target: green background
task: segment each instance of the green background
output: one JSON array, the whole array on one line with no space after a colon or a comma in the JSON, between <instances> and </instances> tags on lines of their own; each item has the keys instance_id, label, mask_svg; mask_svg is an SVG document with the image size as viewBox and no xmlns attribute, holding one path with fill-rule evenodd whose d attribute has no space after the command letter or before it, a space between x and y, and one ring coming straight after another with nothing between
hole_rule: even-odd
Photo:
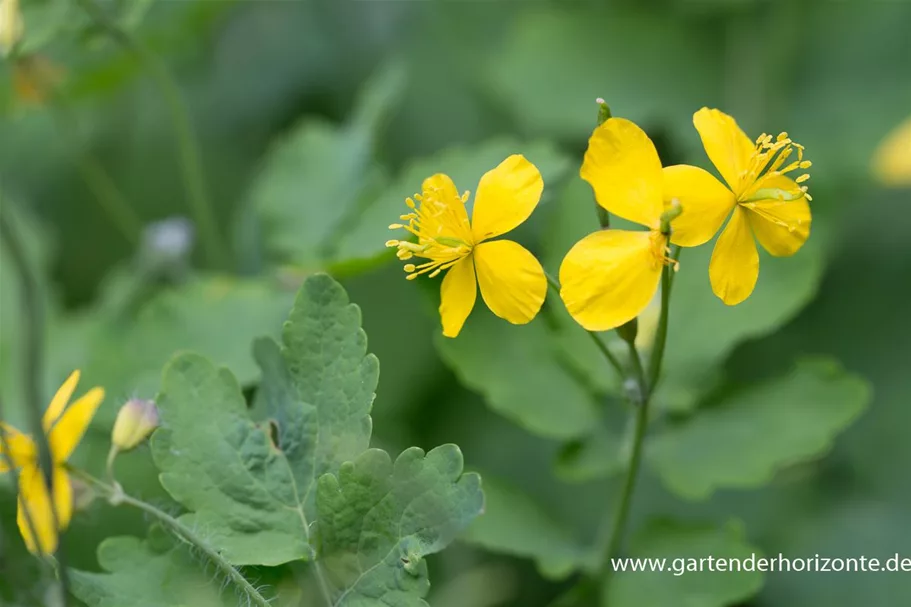
<instances>
[{"instance_id":1,"label":"green background","mask_svg":"<svg viewBox=\"0 0 911 607\"><path fill-rule=\"evenodd\" d=\"M219 229L232 244L230 267L213 266L197 240L191 262L175 282L147 285L140 270L142 257L102 211L82 169L86 159L104 169L145 223L189 213L166 106L149 74L66 1L26 1L27 51L42 54L66 73L58 100L35 106L15 97L11 63L0 63L0 203L14 206L34 263L44 269L48 310L46 395L76 366L86 373L81 388L102 383L109 394L77 459L92 469L105 459L108 429L119 404L131 395L154 397L163 364L177 349L197 350L228 366L246 386L258 379L250 342L260 335L277 336L302 277L321 269L338 276L361 308L371 351L382 361L372 443L392 452L453 442L461 446L468 469L481 472L488 495L488 524L430 561L432 606L547 605L591 559L595 531L614 501L623 416L600 413L615 385L552 300L539 319L522 330L494 321L480 304L457 341L442 339L434 300L438 282L404 280L399 263L382 246L403 202L431 172L447 171L463 191L509 153L524 152L544 173L547 194L530 221L511 236L536 252L551 272L574 241L597 226L589 189L576 177L600 97L651 134L665 163L687 162L710 168L690 119L702 105L726 110L750 135L787 130L812 159L813 238L792 260L763 257L758 290L742 308L727 310L711 296L707 278L708 248L684 252L671 317L666 382L656 399L672 427L648 452L650 463L634 503L633 549L668 542L699 554L713 550L711 541L746 542L767 555L889 558L897 552L911 557L911 373L909 190L879 187L870 176L875 146L911 112L911 2L676 0L593 2L418 2L378 1L106 3L173 72L191 111ZM790 573L726 585L723 573L703 582L714 589L691 605L807 606L901 605L911 602L911 573ZM0 276L0 390L8 419L23 428L17 283L4 254ZM7 483L0 486L0 602L23 601L48 583L22 551L14 526L15 501ZM95 547L107 535L144 535L142 518L98 503L77 515L67 541L72 565L97 570ZM119 462L126 485L144 498L167 502L145 447ZM657 591L645 598L632 582L617 585L613 604L678 605ZM654 517L673 517L690 525L719 525L725 541L669 526Z\"/></svg>"}]
</instances>

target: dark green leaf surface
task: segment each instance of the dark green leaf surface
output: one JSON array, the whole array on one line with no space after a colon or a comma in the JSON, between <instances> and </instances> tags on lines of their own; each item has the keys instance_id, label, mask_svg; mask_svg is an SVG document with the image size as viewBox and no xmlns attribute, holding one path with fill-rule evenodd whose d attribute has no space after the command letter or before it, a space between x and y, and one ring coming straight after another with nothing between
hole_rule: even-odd
<instances>
[{"instance_id":1,"label":"dark green leaf surface","mask_svg":"<svg viewBox=\"0 0 911 607\"><path fill-rule=\"evenodd\" d=\"M400 607L426 604L421 600L429 588L425 556L442 550L483 510L484 502L479 475L462 473L463 456L456 445L444 445L426 453L415 447L404 451L393 464L387 453L376 449L368 450L354 461L343 465L337 475L327 474L319 479L317 504L320 559L318 563L335 594L333 605L340 607L366 607L379 604Z\"/></svg>"},{"instance_id":2,"label":"dark green leaf surface","mask_svg":"<svg viewBox=\"0 0 911 607\"><path fill-rule=\"evenodd\" d=\"M785 376L734 391L709 407L698 411L692 418L655 436L648 445L648 460L670 489L684 497L701 500L720 488L757 488L771 481L777 471L789 465L823 455L831 447L836 436L856 419L868 404L871 396L869 385L858 376L846 373L832 360L803 361Z\"/></svg>"},{"instance_id":3,"label":"dark green leaf surface","mask_svg":"<svg viewBox=\"0 0 911 607\"><path fill-rule=\"evenodd\" d=\"M763 582L763 573L756 571L709 571L706 559L710 556L716 558L748 558L759 550L746 542L742 525L732 522L721 528L683 524L669 521L652 522L634 538L630 551L631 559L664 559L665 571L638 571L616 572L603 605L614 607L667 607L671 605L684 605L688 607L722 607L739 604L758 592ZM702 558L703 571L685 571L678 576L674 570L675 564L691 565L695 559L697 568Z\"/></svg>"}]
</instances>

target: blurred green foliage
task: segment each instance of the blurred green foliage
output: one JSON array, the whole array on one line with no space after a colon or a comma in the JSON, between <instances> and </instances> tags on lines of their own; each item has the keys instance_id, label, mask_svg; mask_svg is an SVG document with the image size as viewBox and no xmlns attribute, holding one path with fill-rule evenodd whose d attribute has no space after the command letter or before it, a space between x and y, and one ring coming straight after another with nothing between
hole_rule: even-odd
<instances>
[{"instance_id":1,"label":"blurred green foliage","mask_svg":"<svg viewBox=\"0 0 911 607\"><path fill-rule=\"evenodd\" d=\"M144 223L189 214L168 113L148 73L67 0L23 0L27 33L21 49L47 58L65 78L57 96L35 105L17 96L11 62L0 62L0 204L14 208L47 304L46 395L74 368L83 368L86 384L105 385L109 396L74 460L99 473L116 408L129 396L155 397L164 364L176 351L191 350L229 368L249 395L260 379L250 345L256 336L278 337L300 281L318 269L344 279L383 370L374 405L375 443L393 452L455 441L485 481L487 509L456 548L430 558L432 605L546 605L572 582L575 570L594 570L629 449L618 383L555 299L525 328L500 322L479 306L456 341L439 336L435 281L407 282L383 244L407 197L433 172L448 172L463 191L509 153L525 153L545 174L545 201L516 235L553 272L571 244L598 226L590 190L575 174L601 98L649 131L665 163L707 164L690 116L704 104L733 114L749 135L787 130L812 158L813 237L793 259L764 258L757 291L744 305L727 309L710 294L707 271L709 247L684 251L674 289L665 373L655 404L662 410L634 509L630 555L783 554L790 557L911 555L911 450L909 285L908 190L887 190L872 182L868 166L876 144L911 111L911 3L895 1L621 0L610 2L417 2L326 0L291 2L103 2L176 76L191 111L220 228L235 254L230 272L205 265L198 245L187 265L150 271L147 258L96 202L103 194L85 166L100 167ZM610 605L849 607L911 602L909 574L770 573L762 575L617 576ZM206 593L189 561L162 560L154 529L147 542L106 537L147 534L142 518L97 502L75 519L67 541L70 564L85 570L123 571L132 565L121 553L148 551L157 567L145 571L151 589L159 574ZM7 420L24 427L19 294L5 250L0 258L0 392ZM51 582L27 557L13 526L15 497L0 484L0 604L30 604ZM118 462L126 490L176 509L161 487L148 448ZM301 597L297 570L287 566L262 578ZM182 597L192 605L233 604L229 594Z\"/></svg>"}]
</instances>

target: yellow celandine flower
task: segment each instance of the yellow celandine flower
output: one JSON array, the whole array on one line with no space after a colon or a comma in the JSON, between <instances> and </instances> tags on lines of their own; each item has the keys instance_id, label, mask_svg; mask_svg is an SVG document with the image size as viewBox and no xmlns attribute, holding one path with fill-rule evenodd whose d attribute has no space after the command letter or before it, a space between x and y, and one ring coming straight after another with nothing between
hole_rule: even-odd
<instances>
[{"instance_id":1,"label":"yellow celandine flower","mask_svg":"<svg viewBox=\"0 0 911 607\"><path fill-rule=\"evenodd\" d=\"M679 200L685 210L675 224L670 242L684 246L699 246L712 238L729 214L730 220L715 244L709 269L712 290L726 305L735 305L747 299L754 289L759 273L759 257L754 238L773 256L790 256L797 252L809 236L811 224L810 197L803 182L810 178L807 173L792 179L786 174L799 169L808 169L812 162L803 159L804 148L783 132L774 138L764 133L754 143L743 132L732 117L716 109L703 108L694 114L693 120L707 154L726 182L727 187L702 168L682 165L665 168L665 196ZM797 158L786 164L796 149Z\"/></svg>"},{"instance_id":2,"label":"yellow celandine flower","mask_svg":"<svg viewBox=\"0 0 911 607\"><path fill-rule=\"evenodd\" d=\"M878 181L887 186L898 187L911 185L911 116L887 135L878 147L873 158L873 172Z\"/></svg>"},{"instance_id":3,"label":"yellow celandine flower","mask_svg":"<svg viewBox=\"0 0 911 607\"><path fill-rule=\"evenodd\" d=\"M408 280L424 274L434 277L448 269L442 282L440 312L444 336L456 338L475 304L478 284L483 299L494 314L514 324L525 324L535 317L545 299L547 282L543 269L535 257L519 244L508 240L489 240L515 228L531 215L543 192L543 180L538 169L522 155L512 155L482 177L477 188L471 222L465 207L470 192L460 196L451 178L441 173L428 178L422 183L422 193L406 200L411 212L400 216L406 224L391 224L390 229L405 229L416 237L416 242L405 240L388 240L386 246L398 248L397 256L404 261L418 256L429 261L416 265L410 262L404 266Z\"/></svg>"},{"instance_id":4,"label":"yellow celandine flower","mask_svg":"<svg viewBox=\"0 0 911 607\"><path fill-rule=\"evenodd\" d=\"M561 297L573 318L589 331L604 331L615 328L633 319L643 311L657 292L663 266L676 263L668 257L668 236L661 231L662 217L671 209L670 198L665 197L661 163L653 143L637 125L623 118L609 118L592 133L580 173L592 187L598 204L613 214L646 227L646 231L607 229L590 234L574 245L565 257L560 267ZM684 205L681 217L687 213Z\"/></svg>"},{"instance_id":5,"label":"yellow celandine flower","mask_svg":"<svg viewBox=\"0 0 911 607\"><path fill-rule=\"evenodd\" d=\"M94 387L68 407L67 406L80 377L79 370L73 372L57 391L43 417L43 429L47 437L52 458L53 495L52 499L44 474L40 469L38 447L33 439L8 425L2 423L2 440L0 444L0 472L8 471L11 463L19 472L19 490L17 523L28 550L36 554L53 554L58 546L58 533L67 527L73 513L73 490L65 468L65 463L78 444L104 396L103 388Z\"/></svg>"}]
</instances>

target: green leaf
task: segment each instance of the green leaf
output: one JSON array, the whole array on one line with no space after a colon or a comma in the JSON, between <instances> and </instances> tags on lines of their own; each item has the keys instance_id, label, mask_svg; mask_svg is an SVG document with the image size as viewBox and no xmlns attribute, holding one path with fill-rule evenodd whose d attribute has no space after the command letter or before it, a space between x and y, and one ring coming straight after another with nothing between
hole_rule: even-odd
<instances>
[{"instance_id":1,"label":"green leaf","mask_svg":"<svg viewBox=\"0 0 911 607\"><path fill-rule=\"evenodd\" d=\"M163 550L155 550L149 542L132 537L117 537L104 540L98 549L98 562L107 573L97 573L75 570L69 570L73 595L91 607L158 607L165 605L176 607L219 607L237 604L237 598L229 591L223 591L210 575L203 573L201 566L183 547L173 545Z\"/></svg>"},{"instance_id":2,"label":"green leaf","mask_svg":"<svg viewBox=\"0 0 911 607\"><path fill-rule=\"evenodd\" d=\"M557 351L553 335L541 318L526 325L516 326L496 317L480 302L457 338L452 339L437 335L436 344L441 357L456 373L463 384L481 393L490 407L500 414L532 432L547 437L567 439L585 435L597 424L599 406L594 396L578 376L565 366Z\"/></svg>"},{"instance_id":3,"label":"green leaf","mask_svg":"<svg viewBox=\"0 0 911 607\"><path fill-rule=\"evenodd\" d=\"M721 39L716 35L700 36L691 28L680 28L681 16L668 11L611 7L606 10L593 10L589 7L563 5L559 8L540 6L516 19L501 46L502 50L489 61L484 79L504 108L515 117L527 134L585 140L596 126L597 106L594 99L603 97L616 115L640 121L680 126L680 131L689 127L692 111L719 98L721 90Z\"/></svg>"},{"instance_id":4,"label":"green leaf","mask_svg":"<svg viewBox=\"0 0 911 607\"><path fill-rule=\"evenodd\" d=\"M250 223L251 217L261 224L263 244L267 256L275 260L291 263L309 271L323 269L345 259L336 251L339 238L357 220L364 202L372 197L387 180L372 156L377 132L398 100L405 76L402 64L392 63L380 71L367 85L350 122L340 127L321 120L307 119L276 143L264 160L250 190L247 212L241 215L242 223Z\"/></svg>"},{"instance_id":5,"label":"green leaf","mask_svg":"<svg viewBox=\"0 0 911 607\"><path fill-rule=\"evenodd\" d=\"M323 274L306 280L284 329L283 369L276 346L260 340L256 351L264 370L266 408L275 418L258 424L250 418L237 380L225 369L220 370L199 355L180 354L166 368L158 401L163 427L154 435L153 452L164 488L178 501L194 513L185 516L186 524L205 530L231 563L276 565L293 560L311 558L310 525L315 519L313 492L316 477L359 455L369 443L371 425L369 415L378 376L378 364L375 357L366 354L366 337L360 326L360 312L337 283Z\"/></svg>"},{"instance_id":6,"label":"green leaf","mask_svg":"<svg viewBox=\"0 0 911 607\"><path fill-rule=\"evenodd\" d=\"M699 410L689 419L653 437L647 446L648 461L671 490L688 499L702 499L721 488L754 489L768 483L777 471L787 466L823 455L831 446L836 435L850 425L868 405L871 395L870 386L860 377L845 372L832 360L802 361L790 374L757 385L734 390L709 407Z\"/></svg>"},{"instance_id":7,"label":"green leaf","mask_svg":"<svg viewBox=\"0 0 911 607\"><path fill-rule=\"evenodd\" d=\"M571 532L548 514L529 496L518 489L485 475L484 486L485 503L484 514L472 523L461 539L493 552L534 559L542 575L554 580L562 579L579 569L596 570L598 554L576 540Z\"/></svg>"},{"instance_id":8,"label":"green leaf","mask_svg":"<svg viewBox=\"0 0 911 607\"><path fill-rule=\"evenodd\" d=\"M451 177L460 192L467 190L474 192L482 175L495 167L509 155L521 153L539 168L544 179L546 196L555 183L560 181L569 169L569 160L552 145L542 142L525 144L511 139L494 139L481 144L448 148L436 155L418 160L408 166L399 177L365 208L358 220L349 230L340 235L337 252L338 259L370 261L375 259L386 251L385 242L393 237L388 226L407 210L404 199L419 191L423 180L436 173L445 173Z\"/></svg>"},{"instance_id":9,"label":"green leaf","mask_svg":"<svg viewBox=\"0 0 911 607\"><path fill-rule=\"evenodd\" d=\"M603 604L613 607L666 607L670 605L685 605L689 607L720 607L739 604L757 593L762 585L764 576L760 571L730 570L723 572L708 570L707 557L748 559L759 550L746 542L742 525L731 522L721 528L681 524L669 521L658 521L650 524L634 538L630 551L631 559L656 559L664 565L664 571L648 571L648 564L641 563L647 570L616 572Z\"/></svg>"},{"instance_id":10,"label":"green leaf","mask_svg":"<svg viewBox=\"0 0 911 607\"><path fill-rule=\"evenodd\" d=\"M429 586L425 557L444 549L483 509L484 499L478 474L462 474L463 456L456 445L444 445L424 454L423 450L413 447L403 452L393 464L387 452L375 449L368 450L354 461L343 465L337 475L327 474L320 477L317 494L319 555L318 564L334 592L333 607L366 607L379 604L401 607L427 604L419 598L426 596Z\"/></svg>"}]
</instances>

